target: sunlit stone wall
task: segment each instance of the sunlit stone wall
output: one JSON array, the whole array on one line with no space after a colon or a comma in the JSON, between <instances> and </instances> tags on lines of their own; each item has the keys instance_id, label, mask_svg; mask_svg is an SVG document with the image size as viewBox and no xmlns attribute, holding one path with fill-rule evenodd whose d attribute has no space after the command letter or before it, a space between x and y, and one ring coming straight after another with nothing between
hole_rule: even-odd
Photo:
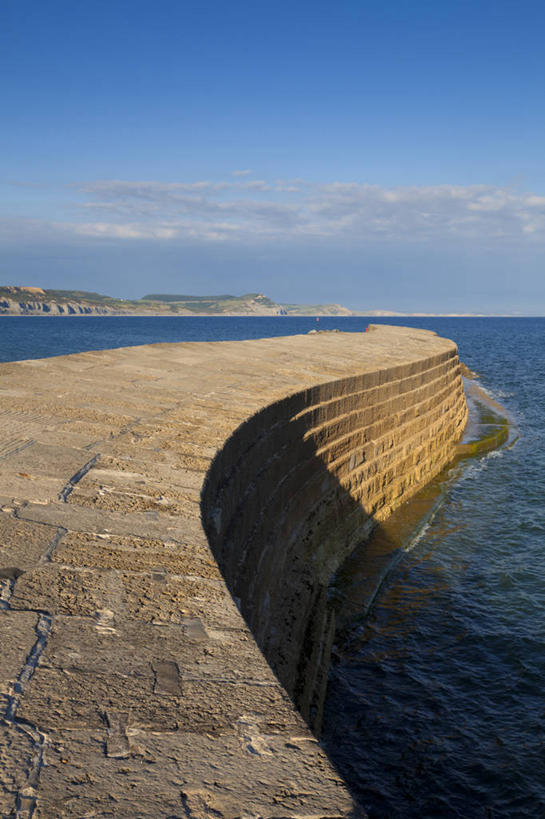
<instances>
[{"instance_id":1,"label":"sunlit stone wall","mask_svg":"<svg viewBox=\"0 0 545 819\"><path fill-rule=\"evenodd\" d=\"M229 587L273 669L311 724L319 724L335 621L327 601L329 582L342 561L376 524L428 482L451 460L464 427L467 411L455 348L410 364L383 368L355 377L341 379L293 394L263 409L240 426L217 455L209 471L203 494L204 519L209 539Z\"/></svg>"}]
</instances>

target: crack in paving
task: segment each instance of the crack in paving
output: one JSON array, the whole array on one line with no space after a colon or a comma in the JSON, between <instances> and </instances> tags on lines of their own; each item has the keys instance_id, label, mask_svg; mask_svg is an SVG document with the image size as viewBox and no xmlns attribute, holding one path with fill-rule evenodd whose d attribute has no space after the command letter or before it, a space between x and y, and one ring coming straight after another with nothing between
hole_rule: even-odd
<instances>
[{"instance_id":1,"label":"crack in paving","mask_svg":"<svg viewBox=\"0 0 545 819\"><path fill-rule=\"evenodd\" d=\"M16 722L16 714L24 688L33 675L38 663L47 643L51 629L52 622L52 618L49 614L40 613L35 629L36 630L37 638L13 687L14 694L10 696L5 718L7 722Z\"/></svg>"},{"instance_id":2,"label":"crack in paving","mask_svg":"<svg viewBox=\"0 0 545 819\"><path fill-rule=\"evenodd\" d=\"M42 555L37 565L42 565L51 562L53 553L63 536L67 533L67 529L63 527L59 527L56 532L54 536L48 545L45 551Z\"/></svg>"},{"instance_id":3,"label":"crack in paving","mask_svg":"<svg viewBox=\"0 0 545 819\"><path fill-rule=\"evenodd\" d=\"M66 502L68 498L75 486L91 469L100 457L101 452L97 454L72 476L60 492L58 496L59 500Z\"/></svg>"},{"instance_id":4,"label":"crack in paving","mask_svg":"<svg viewBox=\"0 0 545 819\"><path fill-rule=\"evenodd\" d=\"M12 498L9 504L4 505L1 510L1 511L11 515L15 518L19 520L19 511L23 509L28 505L28 501L15 498Z\"/></svg>"},{"instance_id":5,"label":"crack in paving","mask_svg":"<svg viewBox=\"0 0 545 819\"><path fill-rule=\"evenodd\" d=\"M10 604L9 602L13 592L14 584L14 579L8 578L0 578L0 610L10 610Z\"/></svg>"},{"instance_id":6,"label":"crack in paving","mask_svg":"<svg viewBox=\"0 0 545 819\"><path fill-rule=\"evenodd\" d=\"M121 427L117 433L111 432L108 438L101 438L84 446L83 449L88 451L93 449L110 441L115 440L131 432L136 425L142 422L142 417L138 417L133 421L131 423Z\"/></svg>"},{"instance_id":7,"label":"crack in paving","mask_svg":"<svg viewBox=\"0 0 545 819\"><path fill-rule=\"evenodd\" d=\"M13 724L16 729L27 736L33 744L33 753L29 768L26 786L20 789L17 795L15 811L13 815L13 819L32 819L36 807L37 793L41 769L44 763L44 755L45 749L48 739L46 734L38 730L34 725L15 722Z\"/></svg>"},{"instance_id":8,"label":"crack in paving","mask_svg":"<svg viewBox=\"0 0 545 819\"><path fill-rule=\"evenodd\" d=\"M18 791L13 819L32 819L36 804L38 783L41 769L43 765L44 753L47 742L47 735L39 730L35 725L18 719L17 712L25 686L32 677L47 643L51 631L52 617L41 612L35 628L37 638L13 687L13 693L8 700L8 706L2 722L27 736L33 744L33 752L25 786Z\"/></svg>"}]
</instances>

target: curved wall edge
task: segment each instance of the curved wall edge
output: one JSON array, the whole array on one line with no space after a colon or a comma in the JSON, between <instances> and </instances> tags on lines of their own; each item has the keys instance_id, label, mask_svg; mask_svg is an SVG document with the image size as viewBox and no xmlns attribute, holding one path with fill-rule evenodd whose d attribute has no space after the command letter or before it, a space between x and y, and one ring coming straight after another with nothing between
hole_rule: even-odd
<instances>
[{"instance_id":1,"label":"curved wall edge","mask_svg":"<svg viewBox=\"0 0 545 819\"><path fill-rule=\"evenodd\" d=\"M228 586L266 658L307 721L319 731L335 618L327 603L329 582L344 559L382 520L440 472L453 457L468 415L456 347L450 350L402 365L396 365L325 383L289 395L269 405L242 423L230 436L209 467L202 493L202 517L208 539Z\"/></svg>"}]
</instances>

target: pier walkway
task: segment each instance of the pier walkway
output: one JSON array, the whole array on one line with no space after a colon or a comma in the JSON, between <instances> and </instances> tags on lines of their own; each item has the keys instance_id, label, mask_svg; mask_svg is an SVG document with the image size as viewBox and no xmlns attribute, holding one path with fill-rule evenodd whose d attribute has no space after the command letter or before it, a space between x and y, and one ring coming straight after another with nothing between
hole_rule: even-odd
<instances>
[{"instance_id":1,"label":"pier walkway","mask_svg":"<svg viewBox=\"0 0 545 819\"><path fill-rule=\"evenodd\" d=\"M58 819L62 817L191 817L291 819L363 816L306 723L316 720L334 627L325 618L319 639L313 632L319 594L299 580L335 523L343 533L342 543L319 556L317 574L329 576L357 538L423 484L450 459L466 417L455 345L423 331L384 327L362 334L328 333L240 342L161 344L2 364L0 372L0 816L21 819ZM318 518L323 534L310 535Z\"/></svg>"}]
</instances>

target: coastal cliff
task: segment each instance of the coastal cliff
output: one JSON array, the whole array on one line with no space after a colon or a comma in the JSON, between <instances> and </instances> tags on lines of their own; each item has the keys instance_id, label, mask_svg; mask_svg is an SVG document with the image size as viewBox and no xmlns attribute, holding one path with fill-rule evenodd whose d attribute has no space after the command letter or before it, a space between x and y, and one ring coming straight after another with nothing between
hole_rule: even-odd
<instances>
[{"instance_id":1,"label":"coastal cliff","mask_svg":"<svg viewBox=\"0 0 545 819\"><path fill-rule=\"evenodd\" d=\"M0 290L0 315L97 315L120 314L120 310L114 305L106 303L100 303L97 299L87 298L74 298L75 294L68 291L48 291L38 287L14 286L2 286Z\"/></svg>"},{"instance_id":2,"label":"coastal cliff","mask_svg":"<svg viewBox=\"0 0 545 819\"><path fill-rule=\"evenodd\" d=\"M211 296L200 296L161 294L150 294L135 300L116 298L92 292L67 290L53 290L27 286L0 286L0 315L84 316L93 315L150 316L271 316L305 315L336 316L352 315L352 311L337 304L280 304L260 293L250 293L240 296L227 295Z\"/></svg>"},{"instance_id":3,"label":"coastal cliff","mask_svg":"<svg viewBox=\"0 0 545 819\"><path fill-rule=\"evenodd\" d=\"M363 334L329 333L241 342L160 344L0 365L3 437L0 455L0 639L7 652L0 673L0 814L48 819L86 815L166 817L355 817L364 815L301 717L318 726L334 623L327 601L329 582L346 555L380 521L438 472L453 455L467 416L455 344L423 331L382 327Z\"/></svg>"}]
</instances>

